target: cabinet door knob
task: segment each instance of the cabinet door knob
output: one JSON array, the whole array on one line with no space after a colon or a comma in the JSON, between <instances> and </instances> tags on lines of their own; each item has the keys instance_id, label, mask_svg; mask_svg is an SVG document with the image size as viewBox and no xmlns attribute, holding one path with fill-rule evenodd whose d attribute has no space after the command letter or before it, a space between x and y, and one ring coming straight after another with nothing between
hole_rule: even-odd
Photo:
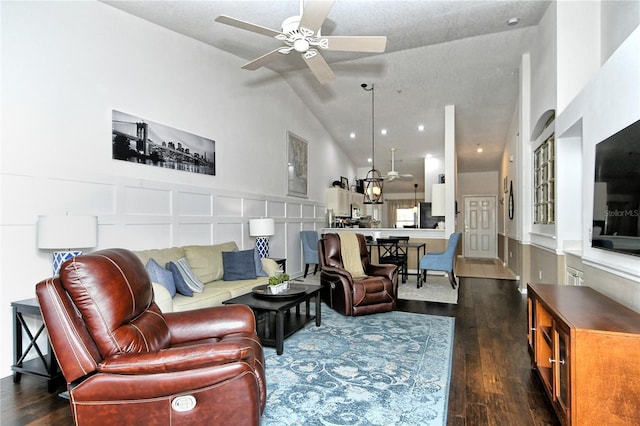
<instances>
[{"instance_id":1,"label":"cabinet door knob","mask_svg":"<svg viewBox=\"0 0 640 426\"><path fill-rule=\"evenodd\" d=\"M555 359L549 358L549 363L554 363L558 362L559 364L563 365L565 364L565 360L556 361Z\"/></svg>"}]
</instances>

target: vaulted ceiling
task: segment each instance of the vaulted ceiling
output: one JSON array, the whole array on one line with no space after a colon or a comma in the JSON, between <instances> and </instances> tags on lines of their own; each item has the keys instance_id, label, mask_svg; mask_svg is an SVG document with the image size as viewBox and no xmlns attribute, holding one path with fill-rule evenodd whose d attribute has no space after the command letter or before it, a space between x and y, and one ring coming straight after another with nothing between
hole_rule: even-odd
<instances>
[{"instance_id":1,"label":"vaulted ceiling","mask_svg":"<svg viewBox=\"0 0 640 426\"><path fill-rule=\"evenodd\" d=\"M383 174L391 169L391 147L397 148L395 170L415 177L385 184L386 192L413 192L413 183L424 183L424 157L428 154L441 159L444 153L444 109L446 105L456 105L456 148L459 173L499 170L501 157L518 101L519 68L522 54L528 51L549 1L493 1L337 0L322 27L322 35L360 36L379 35L388 37L386 52L374 54L321 51L337 78L326 85L320 84L295 52L277 59L267 66L286 80L358 167L369 168L372 149L371 93L360 88L362 83L375 84L375 165ZM105 2L126 12L216 47L248 62L281 46L282 42L262 35L214 22L217 16L226 15L280 31L283 19L300 13L298 0L254 1L127 1ZM249 81L248 90L257 90L271 78L257 72ZM519 19L516 25L506 24L512 18ZM386 136L378 133L387 128Z\"/></svg>"}]
</instances>

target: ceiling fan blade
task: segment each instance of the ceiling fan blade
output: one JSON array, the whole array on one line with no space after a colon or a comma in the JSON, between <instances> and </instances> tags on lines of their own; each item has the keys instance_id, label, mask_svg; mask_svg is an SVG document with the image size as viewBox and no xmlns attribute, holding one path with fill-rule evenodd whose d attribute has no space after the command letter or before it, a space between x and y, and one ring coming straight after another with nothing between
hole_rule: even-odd
<instances>
[{"instance_id":1,"label":"ceiling fan blade","mask_svg":"<svg viewBox=\"0 0 640 426\"><path fill-rule=\"evenodd\" d=\"M217 22L221 23L241 29L253 32L270 37L274 37L283 33L269 28L254 24L231 17L225 15L221 15L214 19Z\"/></svg>"},{"instance_id":2,"label":"ceiling fan blade","mask_svg":"<svg viewBox=\"0 0 640 426\"><path fill-rule=\"evenodd\" d=\"M309 52L315 52L315 50L309 50L308 52L302 55L303 58L312 72L320 83L324 84L329 82L335 80L335 75L329 66L321 55L317 53L314 56L313 54L309 55Z\"/></svg>"},{"instance_id":3,"label":"ceiling fan blade","mask_svg":"<svg viewBox=\"0 0 640 426\"><path fill-rule=\"evenodd\" d=\"M281 54L280 51L280 47L266 54L261 56L246 64L242 66L243 69L250 70L255 70L267 64L273 60L276 56Z\"/></svg>"},{"instance_id":4,"label":"ceiling fan blade","mask_svg":"<svg viewBox=\"0 0 640 426\"><path fill-rule=\"evenodd\" d=\"M301 27L310 30L315 34L320 28L334 5L335 0L306 0L299 25Z\"/></svg>"},{"instance_id":5,"label":"ceiling fan blade","mask_svg":"<svg viewBox=\"0 0 640 426\"><path fill-rule=\"evenodd\" d=\"M321 39L328 39L328 46L327 50L336 51L363 52L371 52L380 53L385 51L387 39L385 36L328 36Z\"/></svg>"}]
</instances>

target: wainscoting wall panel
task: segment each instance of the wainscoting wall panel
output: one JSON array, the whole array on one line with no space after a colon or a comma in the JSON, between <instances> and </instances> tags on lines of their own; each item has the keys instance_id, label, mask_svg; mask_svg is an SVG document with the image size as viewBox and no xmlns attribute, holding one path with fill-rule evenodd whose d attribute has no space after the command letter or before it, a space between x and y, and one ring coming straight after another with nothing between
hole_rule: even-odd
<instances>
[{"instance_id":1,"label":"wainscoting wall panel","mask_svg":"<svg viewBox=\"0 0 640 426\"><path fill-rule=\"evenodd\" d=\"M198 223L188 224L182 223L177 226L176 241L176 246L189 245L208 245L212 240L212 224L208 223Z\"/></svg>"},{"instance_id":2,"label":"wainscoting wall panel","mask_svg":"<svg viewBox=\"0 0 640 426\"><path fill-rule=\"evenodd\" d=\"M124 235L121 235L119 247L127 248L133 250L139 250L151 248L164 248L173 246L172 231L172 224L146 224L136 223L134 224L126 224ZM102 245L99 240L99 248L109 248Z\"/></svg>"},{"instance_id":3,"label":"wainscoting wall panel","mask_svg":"<svg viewBox=\"0 0 640 426\"><path fill-rule=\"evenodd\" d=\"M172 207L172 191L168 189L139 188L127 186L125 189L125 208L128 215L171 215L173 210Z\"/></svg>"},{"instance_id":4,"label":"wainscoting wall panel","mask_svg":"<svg viewBox=\"0 0 640 426\"><path fill-rule=\"evenodd\" d=\"M300 237L300 232L302 229L302 222L297 222L291 221L287 223L287 246L290 250L287 257L287 264L288 270L297 272L303 270L302 259L302 247Z\"/></svg>"},{"instance_id":5,"label":"wainscoting wall panel","mask_svg":"<svg viewBox=\"0 0 640 426\"><path fill-rule=\"evenodd\" d=\"M66 179L47 179L43 182L42 189L42 196L50 203L45 207L49 211L55 211L55 214L107 214L116 212L116 197L117 191L115 185L108 183L104 183L81 181ZM54 198L52 194L58 194Z\"/></svg>"},{"instance_id":6,"label":"wainscoting wall panel","mask_svg":"<svg viewBox=\"0 0 640 426\"><path fill-rule=\"evenodd\" d=\"M256 218L267 217L267 202L263 199L252 198L246 197L244 200L244 215L250 218Z\"/></svg>"},{"instance_id":7,"label":"wainscoting wall panel","mask_svg":"<svg viewBox=\"0 0 640 426\"><path fill-rule=\"evenodd\" d=\"M213 216L212 204L212 196L208 194L185 192L178 192L177 197L177 203L176 210L179 216L183 217L186 216L204 216L209 217Z\"/></svg>"},{"instance_id":8,"label":"wainscoting wall panel","mask_svg":"<svg viewBox=\"0 0 640 426\"><path fill-rule=\"evenodd\" d=\"M214 214L220 217L236 217L242 215L242 197L222 196L216 196L214 202Z\"/></svg>"},{"instance_id":9,"label":"wainscoting wall panel","mask_svg":"<svg viewBox=\"0 0 640 426\"><path fill-rule=\"evenodd\" d=\"M311 204L304 203L302 206L302 212L301 217L305 219L315 219L315 206Z\"/></svg>"},{"instance_id":10,"label":"wainscoting wall panel","mask_svg":"<svg viewBox=\"0 0 640 426\"><path fill-rule=\"evenodd\" d=\"M216 231L213 240L204 244L209 244L220 243L230 241L235 241L240 249L244 249L245 247L242 243L244 239L243 236L243 229L247 229L249 227L238 221L233 222L225 222L219 223L216 227Z\"/></svg>"},{"instance_id":11,"label":"wainscoting wall panel","mask_svg":"<svg viewBox=\"0 0 640 426\"><path fill-rule=\"evenodd\" d=\"M287 209L287 202L278 200L267 200L267 216L274 218L285 218Z\"/></svg>"},{"instance_id":12,"label":"wainscoting wall panel","mask_svg":"<svg viewBox=\"0 0 640 426\"><path fill-rule=\"evenodd\" d=\"M286 243L286 223L279 219L277 219L275 223L275 234L269 238L270 246L269 252L271 257L288 258L289 254L291 251L291 247L288 247ZM255 246L255 240L251 238L251 247Z\"/></svg>"},{"instance_id":13,"label":"wainscoting wall panel","mask_svg":"<svg viewBox=\"0 0 640 426\"><path fill-rule=\"evenodd\" d=\"M287 218L292 219L300 219L302 216L302 205L299 203L288 203L287 206L286 212Z\"/></svg>"}]
</instances>

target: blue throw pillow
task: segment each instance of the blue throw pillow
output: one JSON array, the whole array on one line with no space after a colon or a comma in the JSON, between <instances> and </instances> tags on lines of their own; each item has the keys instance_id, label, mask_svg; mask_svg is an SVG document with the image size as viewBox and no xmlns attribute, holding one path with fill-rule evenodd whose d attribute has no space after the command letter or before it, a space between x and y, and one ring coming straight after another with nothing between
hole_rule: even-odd
<instances>
[{"instance_id":1,"label":"blue throw pillow","mask_svg":"<svg viewBox=\"0 0 640 426\"><path fill-rule=\"evenodd\" d=\"M228 252L222 252L223 267L224 271L223 278L224 281L229 281L249 279L256 279L256 271L254 257L254 249L249 250Z\"/></svg>"},{"instance_id":2,"label":"blue throw pillow","mask_svg":"<svg viewBox=\"0 0 640 426\"><path fill-rule=\"evenodd\" d=\"M168 290L172 298L176 295L176 288L172 272L167 270L161 266L152 258L150 258L145 266L145 267L152 282L160 284Z\"/></svg>"},{"instance_id":3,"label":"blue throw pillow","mask_svg":"<svg viewBox=\"0 0 640 426\"><path fill-rule=\"evenodd\" d=\"M193 296L193 292L189 286L187 285L178 268L173 262L168 262L166 266L168 270L172 273L174 280L177 292L185 296L191 297Z\"/></svg>"},{"instance_id":4,"label":"blue throw pillow","mask_svg":"<svg viewBox=\"0 0 640 426\"><path fill-rule=\"evenodd\" d=\"M253 249L254 255L255 268L256 276L259 277L265 277L270 276L263 269L260 255L256 249L255 248Z\"/></svg>"}]
</instances>

